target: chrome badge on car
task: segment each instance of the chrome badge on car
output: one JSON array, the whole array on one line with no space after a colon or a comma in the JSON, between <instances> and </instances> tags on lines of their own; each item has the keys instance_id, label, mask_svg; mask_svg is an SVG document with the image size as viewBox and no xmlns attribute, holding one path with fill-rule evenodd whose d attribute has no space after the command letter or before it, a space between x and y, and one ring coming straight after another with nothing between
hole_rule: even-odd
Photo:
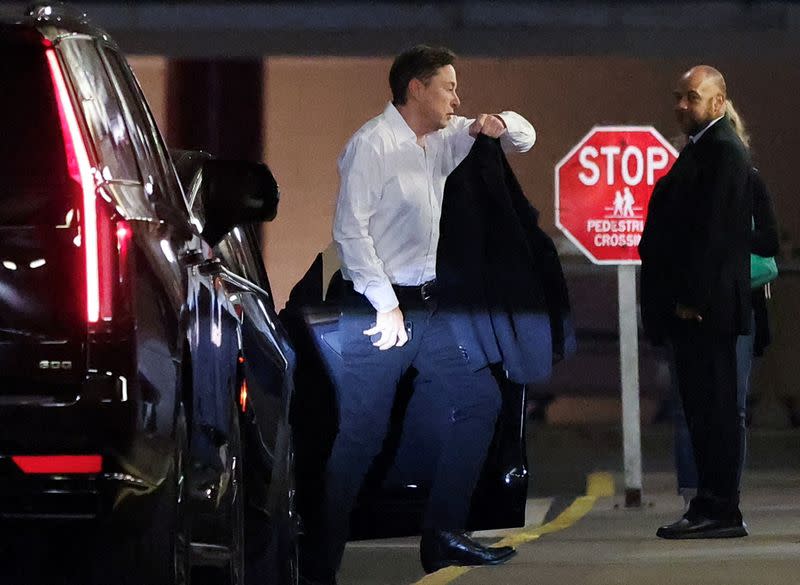
<instances>
[{"instance_id":1,"label":"chrome badge on car","mask_svg":"<svg viewBox=\"0 0 800 585\"><path fill-rule=\"evenodd\" d=\"M41 360L38 365L39 369L44 370L71 370L73 366L72 361L57 361Z\"/></svg>"}]
</instances>

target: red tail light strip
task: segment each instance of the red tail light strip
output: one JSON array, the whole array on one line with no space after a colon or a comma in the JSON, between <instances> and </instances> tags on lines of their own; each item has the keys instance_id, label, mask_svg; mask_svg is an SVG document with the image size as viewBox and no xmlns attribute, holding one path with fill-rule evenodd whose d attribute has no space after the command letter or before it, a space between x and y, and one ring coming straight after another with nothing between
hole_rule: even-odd
<instances>
[{"instance_id":1,"label":"red tail light strip","mask_svg":"<svg viewBox=\"0 0 800 585\"><path fill-rule=\"evenodd\" d=\"M55 90L70 175L81 186L83 206L83 225L82 244L85 250L86 266L87 306L87 321L95 323L99 320L100 308L99 273L97 221L95 186L90 163L77 119L55 51L53 48L45 50Z\"/></svg>"},{"instance_id":2,"label":"red tail light strip","mask_svg":"<svg viewBox=\"0 0 800 585\"><path fill-rule=\"evenodd\" d=\"M102 469L102 457L98 455L49 455L47 456L13 456L12 460L25 474L93 474L100 473Z\"/></svg>"}]
</instances>

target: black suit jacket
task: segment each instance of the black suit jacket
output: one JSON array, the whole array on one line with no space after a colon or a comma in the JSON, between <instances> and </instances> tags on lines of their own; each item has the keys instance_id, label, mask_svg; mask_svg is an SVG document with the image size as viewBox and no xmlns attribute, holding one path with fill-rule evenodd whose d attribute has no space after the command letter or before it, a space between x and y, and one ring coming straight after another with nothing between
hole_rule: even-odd
<instances>
[{"instance_id":1,"label":"black suit jacket","mask_svg":"<svg viewBox=\"0 0 800 585\"><path fill-rule=\"evenodd\" d=\"M726 116L709 128L697 142L686 147L668 173L656 185L648 210L648 215L639 249L642 260L641 287L642 314L646 333L656 343L663 341L678 304L699 310L705 325L722 334L743 334L749 332L751 316L750 266L749 262L752 214L751 164L746 150Z\"/></svg>"},{"instance_id":2,"label":"black suit jacket","mask_svg":"<svg viewBox=\"0 0 800 585\"><path fill-rule=\"evenodd\" d=\"M444 192L437 257L437 292L439 309L447 316L458 345L475 371L489 364L501 364L510 380L517 383L542 382L551 374L552 364L575 352L575 336L566 283L554 244L538 225L538 212L527 200L497 140L479 134L469 154L448 177ZM319 326L336 321L340 310L347 310L342 301L347 284L337 271L328 288L325 306L320 306L323 295L322 258L319 254L303 279L295 285L281 317L290 329L300 357L312 355L313 341L307 340L308 309L314 308L312 317Z\"/></svg>"},{"instance_id":3,"label":"black suit jacket","mask_svg":"<svg viewBox=\"0 0 800 585\"><path fill-rule=\"evenodd\" d=\"M468 155L448 177L444 191L436 267L440 310L447 314L458 343L476 369L491 363L501 363L509 378L517 383L540 382L549 378L553 362L575 352L575 339L566 284L554 244L538 225L539 215L526 198L498 142L480 133Z\"/></svg>"}]
</instances>

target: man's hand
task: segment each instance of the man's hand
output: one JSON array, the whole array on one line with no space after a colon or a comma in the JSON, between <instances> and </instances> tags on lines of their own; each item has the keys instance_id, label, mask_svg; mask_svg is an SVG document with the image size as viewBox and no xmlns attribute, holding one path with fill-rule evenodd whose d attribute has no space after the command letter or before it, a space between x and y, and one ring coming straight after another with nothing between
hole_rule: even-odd
<instances>
[{"instance_id":1,"label":"man's hand","mask_svg":"<svg viewBox=\"0 0 800 585\"><path fill-rule=\"evenodd\" d=\"M695 309L678 304L675 311L676 316L683 320L693 320L698 322L698 323L703 321L702 315Z\"/></svg>"},{"instance_id":2,"label":"man's hand","mask_svg":"<svg viewBox=\"0 0 800 585\"><path fill-rule=\"evenodd\" d=\"M387 350L395 346L400 347L404 345L408 340L408 336L405 329L403 312L398 307L388 312L376 312L376 325L369 329L362 332L364 335L371 336L380 333L380 337L372 344L382 350Z\"/></svg>"},{"instance_id":3,"label":"man's hand","mask_svg":"<svg viewBox=\"0 0 800 585\"><path fill-rule=\"evenodd\" d=\"M492 114L479 114L469 128L469 133L474 139L480 132L492 138L499 138L502 134L506 132L506 127L504 122L500 116Z\"/></svg>"}]
</instances>

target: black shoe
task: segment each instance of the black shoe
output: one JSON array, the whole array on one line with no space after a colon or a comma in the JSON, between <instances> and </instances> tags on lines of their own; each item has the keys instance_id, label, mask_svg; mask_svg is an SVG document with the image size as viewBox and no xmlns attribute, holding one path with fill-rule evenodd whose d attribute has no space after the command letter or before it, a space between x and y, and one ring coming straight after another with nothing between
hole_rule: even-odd
<instances>
[{"instance_id":1,"label":"black shoe","mask_svg":"<svg viewBox=\"0 0 800 585\"><path fill-rule=\"evenodd\" d=\"M676 522L660 527L657 531L656 535L661 538L668 539L702 539L743 537L748 535L746 525L741 519L725 520L714 519L701 516L685 516Z\"/></svg>"},{"instance_id":2,"label":"black shoe","mask_svg":"<svg viewBox=\"0 0 800 585\"><path fill-rule=\"evenodd\" d=\"M437 531L423 535L420 546L420 557L422 565L426 573L431 573L448 566L457 565L495 565L503 563L513 556L516 552L514 548L508 546L500 547L486 547L473 540L464 531Z\"/></svg>"}]
</instances>

